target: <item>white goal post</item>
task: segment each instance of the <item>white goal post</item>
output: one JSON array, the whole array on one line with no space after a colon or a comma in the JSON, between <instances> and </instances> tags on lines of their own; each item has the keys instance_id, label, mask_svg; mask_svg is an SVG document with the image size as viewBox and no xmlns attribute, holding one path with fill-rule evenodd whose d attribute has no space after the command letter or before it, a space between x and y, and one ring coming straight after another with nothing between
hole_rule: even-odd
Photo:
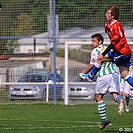
<instances>
[{"instance_id":1,"label":"white goal post","mask_svg":"<svg viewBox=\"0 0 133 133\"><path fill-rule=\"evenodd\" d=\"M70 45L74 44L72 45L80 44L91 44L91 42L65 42L65 93L64 104L67 105L68 105L68 51L69 45Z\"/></svg>"},{"instance_id":2,"label":"white goal post","mask_svg":"<svg viewBox=\"0 0 133 133\"><path fill-rule=\"evenodd\" d=\"M85 42L81 41L83 42L65 42L65 64L64 62L65 66L65 85L64 100L64 104L67 105L69 104L68 87L69 82L68 79L69 75L68 74L69 70L68 66L69 68L68 64L69 64L68 54L69 56L69 48L73 49L71 48L73 47L76 48L76 45L83 45L90 44L90 46L92 42L88 41L89 42ZM131 50L133 46L133 42L128 42L131 47ZM104 42L105 45L107 45L111 42ZM80 48L79 46L78 48ZM75 47L74 46L75 44Z\"/></svg>"}]
</instances>

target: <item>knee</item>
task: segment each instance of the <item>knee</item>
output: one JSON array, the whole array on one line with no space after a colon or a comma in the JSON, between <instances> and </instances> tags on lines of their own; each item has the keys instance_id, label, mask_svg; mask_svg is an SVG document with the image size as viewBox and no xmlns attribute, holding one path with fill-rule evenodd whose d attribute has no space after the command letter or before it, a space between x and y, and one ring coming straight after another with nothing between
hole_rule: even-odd
<instances>
[{"instance_id":1,"label":"knee","mask_svg":"<svg viewBox=\"0 0 133 133\"><path fill-rule=\"evenodd\" d=\"M129 95L128 93L125 93L125 96L126 98L130 96Z\"/></svg>"},{"instance_id":2,"label":"knee","mask_svg":"<svg viewBox=\"0 0 133 133\"><path fill-rule=\"evenodd\" d=\"M102 99L102 95L100 94L96 94L95 96L95 100L96 102L100 102Z\"/></svg>"}]
</instances>

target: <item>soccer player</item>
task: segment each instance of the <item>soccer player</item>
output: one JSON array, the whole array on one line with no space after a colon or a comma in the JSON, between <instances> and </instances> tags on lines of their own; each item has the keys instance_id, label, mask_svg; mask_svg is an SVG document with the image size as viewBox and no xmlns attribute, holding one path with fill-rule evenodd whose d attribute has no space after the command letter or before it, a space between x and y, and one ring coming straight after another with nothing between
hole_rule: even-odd
<instances>
[{"instance_id":1,"label":"soccer player","mask_svg":"<svg viewBox=\"0 0 133 133\"><path fill-rule=\"evenodd\" d=\"M109 58L119 67L121 77L127 81L132 87L133 85L133 76L132 78L129 74L129 70L131 54L131 50L127 42L122 25L120 23L118 20L119 16L119 8L115 6L110 6L107 8L106 17L107 21L105 25L105 31L108 35L110 39L110 44L103 53L98 55L98 59L95 63L93 67L89 73L90 74L84 74L80 73L79 76L84 79L87 79L88 81L92 81L93 78L96 74L101 68L102 64L102 62L100 62L100 60ZM113 49L113 51L110 50Z\"/></svg>"},{"instance_id":2,"label":"soccer player","mask_svg":"<svg viewBox=\"0 0 133 133\"><path fill-rule=\"evenodd\" d=\"M118 111L119 115L121 115L122 114L124 109L124 105L122 97L119 94L119 89L120 91L119 84L119 78L116 68L115 70L116 65L115 64L111 62L107 62L103 60L103 64L101 68L97 74L98 77L96 82L95 93L95 99L97 103L98 109L98 113L99 111L100 116L102 123L101 121L100 129L104 129L110 122L107 118L106 113L106 106L104 100L103 102L103 97L105 93L106 93L108 89L109 91L112 95L115 101L119 104ZM85 74L89 72L93 66L93 65L97 59L98 54L102 53L106 48L103 44L102 44L104 40L101 34L97 33L93 35L92 34L91 39L93 48L94 48L91 53L91 58L90 63L84 71L83 73Z\"/></svg>"},{"instance_id":3,"label":"soccer player","mask_svg":"<svg viewBox=\"0 0 133 133\"><path fill-rule=\"evenodd\" d=\"M126 81L120 76L119 75L120 85L120 95L123 96L124 94L125 98L125 102L126 100L125 104L125 108L126 112L129 112L130 110L129 104L130 100L130 92L131 86L126 82L128 81ZM132 62L131 60L129 69L130 71L129 72L131 77L133 77L133 72L132 74L133 70Z\"/></svg>"}]
</instances>

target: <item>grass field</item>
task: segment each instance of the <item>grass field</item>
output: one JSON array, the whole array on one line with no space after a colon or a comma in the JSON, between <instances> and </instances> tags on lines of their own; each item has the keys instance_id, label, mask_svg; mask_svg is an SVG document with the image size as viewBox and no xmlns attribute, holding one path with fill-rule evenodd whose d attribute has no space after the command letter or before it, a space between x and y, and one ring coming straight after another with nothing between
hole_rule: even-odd
<instances>
[{"instance_id":1,"label":"grass field","mask_svg":"<svg viewBox=\"0 0 133 133\"><path fill-rule=\"evenodd\" d=\"M5 105L0 105L0 133L118 133L122 132L121 129L124 132L129 133L133 132L133 108L131 105L131 111L128 113L125 112L121 117L117 113L117 105L107 105L107 114L108 118L111 122L111 124L104 129L100 131L99 126L100 118L98 113L96 104L92 105L93 104L87 105L71 105L67 106L63 105L41 104L9 104Z\"/></svg>"}]
</instances>

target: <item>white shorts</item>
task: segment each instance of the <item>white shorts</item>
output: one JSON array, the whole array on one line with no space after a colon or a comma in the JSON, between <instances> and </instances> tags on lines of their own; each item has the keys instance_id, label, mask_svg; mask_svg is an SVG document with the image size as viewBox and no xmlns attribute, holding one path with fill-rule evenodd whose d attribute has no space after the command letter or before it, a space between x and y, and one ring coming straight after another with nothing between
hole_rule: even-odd
<instances>
[{"instance_id":1,"label":"white shorts","mask_svg":"<svg viewBox=\"0 0 133 133\"><path fill-rule=\"evenodd\" d=\"M114 92L119 93L120 91L119 81L119 77L117 73L112 73L114 74L103 75L105 76L98 77L96 82L95 93L98 94L104 94L108 91L107 90L110 92Z\"/></svg>"},{"instance_id":2,"label":"white shorts","mask_svg":"<svg viewBox=\"0 0 133 133\"><path fill-rule=\"evenodd\" d=\"M127 93L125 94L130 94L130 90L131 86L126 82L124 83L120 83L120 92Z\"/></svg>"}]
</instances>

